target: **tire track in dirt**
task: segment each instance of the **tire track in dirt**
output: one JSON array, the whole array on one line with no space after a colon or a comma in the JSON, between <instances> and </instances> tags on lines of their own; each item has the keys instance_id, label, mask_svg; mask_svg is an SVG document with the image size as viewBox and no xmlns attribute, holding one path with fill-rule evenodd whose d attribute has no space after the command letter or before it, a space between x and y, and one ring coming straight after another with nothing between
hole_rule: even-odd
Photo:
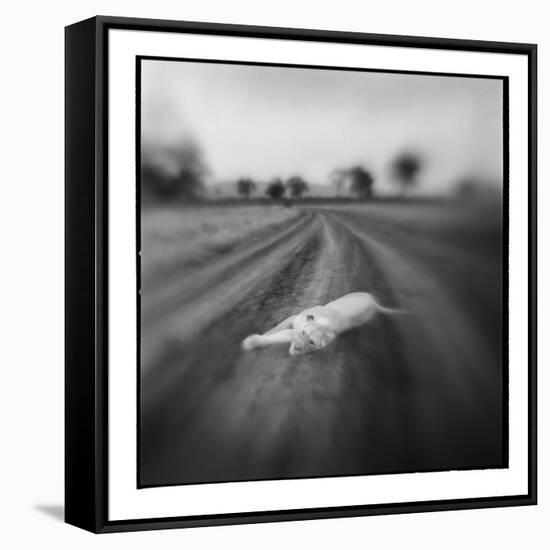
<instances>
[{"instance_id":1,"label":"tire track in dirt","mask_svg":"<svg viewBox=\"0 0 550 550\"><path fill-rule=\"evenodd\" d=\"M307 215L303 210L292 213L291 217L279 222L268 224L258 230L246 233L241 237L234 240L225 241L208 247L199 254L191 257L184 253L180 257L173 255L169 264L166 260L153 265L149 265L145 273L142 267L142 283L151 297L153 303L158 302L155 293L164 288L179 281L182 272L190 270L198 271L203 268L208 271L212 264L216 262L216 258L223 255L231 260L243 253L250 256L250 251L255 248L262 248L269 245L270 241L281 236L293 228L296 223L303 222ZM186 235L177 235L173 238L184 240Z\"/></svg>"},{"instance_id":2,"label":"tire track in dirt","mask_svg":"<svg viewBox=\"0 0 550 550\"><path fill-rule=\"evenodd\" d=\"M174 277L172 283L156 292L144 287L142 292L141 309L141 373L146 376L153 365L159 363L159 356L165 353L166 341L181 342L192 339L217 317L221 316L243 300L252 289L265 284L275 270L283 268L312 236L316 228L316 223L311 214L306 213L284 230L271 236L266 242L258 243L240 250L238 254L223 257L203 268L191 273L186 270L181 270L178 277Z\"/></svg>"},{"instance_id":3,"label":"tire track in dirt","mask_svg":"<svg viewBox=\"0 0 550 550\"><path fill-rule=\"evenodd\" d=\"M366 234L365 230L345 214L315 209L293 244L286 240L256 259L245 283L237 285L240 291L229 297L222 281L187 309L176 310L181 317L180 330L201 302L210 312L199 325L203 340L196 331L162 338L162 354L157 356L154 366L142 379L142 484L158 485L220 481L285 478L446 469L459 457L459 466L470 467L489 457L495 441L479 442L477 438L488 437L487 425L494 427L494 418L487 422L483 415L494 413L481 405L492 377L474 373L475 366L460 370L460 361L448 357L459 354L467 319L448 319L457 313L442 288L419 266L400 252ZM408 307L421 315L406 317L378 316L367 325L343 335L323 351L291 358L286 345L242 353L239 342L250 333L266 331L279 321L309 306L327 302L351 291L371 291L384 306ZM476 344L465 356L479 364L478 352L483 349ZM441 326L452 325L448 337L442 337ZM438 316L429 317L435 307L442 310ZM166 326L173 329L173 317Z\"/></svg>"},{"instance_id":4,"label":"tire track in dirt","mask_svg":"<svg viewBox=\"0 0 550 550\"><path fill-rule=\"evenodd\" d=\"M437 439L438 447L430 446L428 439L422 446L427 449L432 448L433 454L430 460L451 463L457 456L469 464L502 465L502 368L498 357L494 356L470 317L426 265L421 264L395 243L385 242L380 236L361 227L362 217L329 211L330 216L360 240L390 280L402 307L414 313L414 322L401 324L405 352L419 385L411 410L418 418L416 423L423 428L417 436Z\"/></svg>"},{"instance_id":5,"label":"tire track in dirt","mask_svg":"<svg viewBox=\"0 0 550 550\"><path fill-rule=\"evenodd\" d=\"M227 279L237 272L246 271L257 260L267 256L271 252L276 252L281 245L297 236L301 235L310 222L311 214L305 213L298 216L285 227L281 226L273 228L270 234L260 241L244 247L239 247L230 254L226 254L217 259L209 262L198 269L188 269L185 265L181 266L176 262L169 276L158 277L148 283L144 282L141 306L144 323L153 323L160 317L166 316L167 311L179 308L195 297L206 292L219 284L221 279Z\"/></svg>"},{"instance_id":6,"label":"tire track in dirt","mask_svg":"<svg viewBox=\"0 0 550 550\"><path fill-rule=\"evenodd\" d=\"M403 445L410 445L408 415L384 415L385 402L390 398L389 385L402 385L407 375L392 366L399 353L398 338L391 319L379 318L370 325L346 335L321 353L297 357L288 356L287 347L268 348L248 353L240 352L239 343L248 333L263 332L282 319L311 305L327 302L348 292L376 287L387 303L392 301L389 287L354 237L337 229L327 216L317 213L310 222L315 231L290 262L273 271L269 285L249 293L240 304L206 329L209 335L207 347L197 342L176 348L164 369L167 380L155 393L148 387L144 396L144 449L155 449L154 453L144 453L145 484L158 484L166 481L248 479L352 474L372 470L393 470ZM218 345L223 351L215 367L206 373L202 366ZM389 440L384 434L395 430L397 425L402 437ZM387 333L392 335L391 347L382 345ZM186 394L186 403L182 404L181 393Z\"/></svg>"}]
</instances>

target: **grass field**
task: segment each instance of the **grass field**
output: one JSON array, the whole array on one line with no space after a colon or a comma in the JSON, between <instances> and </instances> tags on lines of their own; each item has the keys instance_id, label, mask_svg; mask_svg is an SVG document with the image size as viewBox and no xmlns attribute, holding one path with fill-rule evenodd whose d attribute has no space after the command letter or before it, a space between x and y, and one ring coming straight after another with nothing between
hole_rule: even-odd
<instances>
[{"instance_id":1,"label":"grass field","mask_svg":"<svg viewBox=\"0 0 550 550\"><path fill-rule=\"evenodd\" d=\"M147 280L163 270L173 268L174 263L186 265L198 265L212 257L229 251L231 246L239 241L256 235L271 226L276 226L297 216L297 212L278 206L247 206L219 207L197 206L185 208L150 208L143 211L141 219L142 275Z\"/></svg>"}]
</instances>

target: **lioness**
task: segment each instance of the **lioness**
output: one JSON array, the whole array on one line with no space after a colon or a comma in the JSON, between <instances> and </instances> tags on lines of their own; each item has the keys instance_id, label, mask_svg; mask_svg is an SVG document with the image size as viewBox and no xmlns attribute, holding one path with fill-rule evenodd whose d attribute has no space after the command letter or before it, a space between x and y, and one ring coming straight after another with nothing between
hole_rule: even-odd
<instances>
[{"instance_id":1,"label":"lioness","mask_svg":"<svg viewBox=\"0 0 550 550\"><path fill-rule=\"evenodd\" d=\"M400 310L386 308L377 303L373 296L364 292L354 292L337 299L323 306L314 306L286 319L262 335L254 334L247 337L242 343L242 347L245 351L276 344L290 343L289 355L299 355L325 348L337 336L346 331L360 326L370 320L377 312L396 313L405 313Z\"/></svg>"}]
</instances>

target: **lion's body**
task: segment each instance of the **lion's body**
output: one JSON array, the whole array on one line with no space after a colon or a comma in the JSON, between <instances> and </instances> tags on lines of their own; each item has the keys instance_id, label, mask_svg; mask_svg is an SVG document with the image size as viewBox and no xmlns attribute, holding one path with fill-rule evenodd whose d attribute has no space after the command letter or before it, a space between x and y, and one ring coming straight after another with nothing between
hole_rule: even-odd
<instances>
[{"instance_id":1,"label":"lion's body","mask_svg":"<svg viewBox=\"0 0 550 550\"><path fill-rule=\"evenodd\" d=\"M378 309L377 304L373 297L367 293L357 292L348 294L329 303L323 306L317 306L301 313L297 317L297 321L295 325L307 319L307 315L313 315L317 323L321 324L326 328L332 331L337 335L345 331L361 325L368 321L374 316ZM298 329L302 327L294 326Z\"/></svg>"},{"instance_id":2,"label":"lion's body","mask_svg":"<svg viewBox=\"0 0 550 550\"><path fill-rule=\"evenodd\" d=\"M243 349L247 350L279 343L291 343L289 351L291 355L297 355L324 348L329 343L337 336L342 333L365 324L378 312L395 313L400 313L400 311L381 307L371 294L363 292L354 292L337 299L322 306L315 306L290 317L262 335L251 335L243 341Z\"/></svg>"}]
</instances>

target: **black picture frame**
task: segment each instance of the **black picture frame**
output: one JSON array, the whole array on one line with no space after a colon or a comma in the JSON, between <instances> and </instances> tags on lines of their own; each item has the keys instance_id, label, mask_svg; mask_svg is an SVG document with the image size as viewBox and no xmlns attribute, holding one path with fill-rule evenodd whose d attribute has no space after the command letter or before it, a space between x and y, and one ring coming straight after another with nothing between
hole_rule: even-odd
<instances>
[{"instance_id":1,"label":"black picture frame","mask_svg":"<svg viewBox=\"0 0 550 550\"><path fill-rule=\"evenodd\" d=\"M537 503L536 332L536 268L537 96L537 46L527 44L343 32L97 16L65 28L66 58L66 123L65 179L66 183L65 238L65 317L65 519L68 523L96 533L313 519L525 505ZM294 509L261 512L165 517L117 521L108 520L108 443L107 434L109 418L107 391L109 374L108 355L108 316L109 306L108 269L108 153L107 134L109 111L107 91L109 41L109 29L119 29L278 39L282 40L376 45L415 48L470 51L527 56L528 70L529 288L528 423L528 493L513 496L476 498L325 508Z\"/></svg>"}]
</instances>

